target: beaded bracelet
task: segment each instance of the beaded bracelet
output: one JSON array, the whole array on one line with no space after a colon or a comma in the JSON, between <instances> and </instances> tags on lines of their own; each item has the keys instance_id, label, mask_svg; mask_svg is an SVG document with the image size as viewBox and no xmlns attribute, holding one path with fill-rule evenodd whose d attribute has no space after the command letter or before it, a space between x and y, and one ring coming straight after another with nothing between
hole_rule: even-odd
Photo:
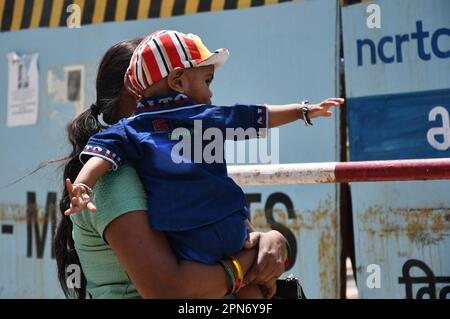
<instances>
[{"instance_id":1,"label":"beaded bracelet","mask_svg":"<svg viewBox=\"0 0 450 319\"><path fill-rule=\"evenodd\" d=\"M309 114L309 110L310 110L308 105L309 103L310 102L306 100L301 102L300 108L303 118L306 127L307 126L312 126L313 124L310 119Z\"/></svg>"},{"instance_id":2,"label":"beaded bracelet","mask_svg":"<svg viewBox=\"0 0 450 319\"><path fill-rule=\"evenodd\" d=\"M226 263L225 261L221 260L219 262L222 266L224 269L229 281L229 288L227 291L227 296L228 294L232 294L235 292L236 288L236 283L235 285L236 279L233 272L230 268Z\"/></svg>"}]
</instances>

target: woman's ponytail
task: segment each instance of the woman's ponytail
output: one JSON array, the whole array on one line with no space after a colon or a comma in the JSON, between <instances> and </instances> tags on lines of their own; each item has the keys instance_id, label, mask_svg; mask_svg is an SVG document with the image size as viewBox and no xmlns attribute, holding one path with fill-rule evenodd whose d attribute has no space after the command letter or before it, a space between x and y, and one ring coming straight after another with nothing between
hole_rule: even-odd
<instances>
[{"instance_id":1,"label":"woman's ponytail","mask_svg":"<svg viewBox=\"0 0 450 319\"><path fill-rule=\"evenodd\" d=\"M120 42L109 49L104 56L99 66L96 83L97 102L80 114L68 124L66 130L69 141L72 147L70 154L66 157L67 161L64 168L62 194L60 202L60 220L57 227L54 239L54 246L58 272L58 279L66 297L81 299L86 298L86 278L81 270L81 286L72 288L67 283L67 267L74 264L81 266L72 235L73 224L70 218L64 215L64 211L70 207L70 198L65 186L66 177L74 181L83 166L79 160L79 155L91 136L99 132L104 127L99 120L99 116L107 124L112 124L120 119L120 102L123 91L123 79L134 51L142 39L134 39Z\"/></svg>"},{"instance_id":2,"label":"woman's ponytail","mask_svg":"<svg viewBox=\"0 0 450 319\"><path fill-rule=\"evenodd\" d=\"M54 245L58 271L58 278L64 293L67 298L85 299L86 295L86 280L84 275L81 271L81 276L80 287L73 287L73 290L69 289L67 282L67 267L74 264L80 266L80 261L75 249L74 241L72 237L72 233L73 225L70 217L64 215L63 212L70 207L70 198L67 189L63 187L60 205L61 218L55 234ZM101 126L90 108L77 116L73 121L69 123L66 129L69 140L72 146L72 150L65 165L63 174L64 180L68 178L73 181L76 177L81 169L82 165L78 158L80 153L90 137L101 130Z\"/></svg>"}]
</instances>

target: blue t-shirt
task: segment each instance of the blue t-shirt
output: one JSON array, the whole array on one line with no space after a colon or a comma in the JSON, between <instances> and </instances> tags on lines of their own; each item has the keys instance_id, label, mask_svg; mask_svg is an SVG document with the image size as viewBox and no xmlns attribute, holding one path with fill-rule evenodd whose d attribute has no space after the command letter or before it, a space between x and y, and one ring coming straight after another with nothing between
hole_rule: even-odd
<instances>
[{"instance_id":1,"label":"blue t-shirt","mask_svg":"<svg viewBox=\"0 0 450 319\"><path fill-rule=\"evenodd\" d=\"M219 154L221 160L209 163L201 156L205 147L214 141L202 138L204 132L210 128L216 128L222 133L224 138L229 137L227 129L245 129L254 128L244 138L262 136L268 126L268 110L265 105L248 105L220 106L195 104L182 94L172 96L145 98L141 100L135 113L130 118L124 119L110 128L91 137L80 156L80 160L85 163L90 156L101 157L111 162L114 170L126 159L134 162L139 176L148 195L148 205L150 221L153 228L163 231L181 231L190 230L216 222L238 211L243 211L248 215L243 191L232 179L228 177L224 154ZM185 133L191 133L190 137ZM231 138L236 139L235 134ZM255 136L251 132L256 132Z\"/></svg>"}]
</instances>

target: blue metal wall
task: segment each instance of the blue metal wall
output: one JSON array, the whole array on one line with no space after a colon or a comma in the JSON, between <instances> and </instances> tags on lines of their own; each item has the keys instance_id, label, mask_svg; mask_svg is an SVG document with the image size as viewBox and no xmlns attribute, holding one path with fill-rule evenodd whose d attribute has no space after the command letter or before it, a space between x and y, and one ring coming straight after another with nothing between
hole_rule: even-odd
<instances>
[{"instance_id":1,"label":"blue metal wall","mask_svg":"<svg viewBox=\"0 0 450 319\"><path fill-rule=\"evenodd\" d=\"M360 4L343 8L343 19L345 74L348 104L348 123L351 160L370 160L448 157L450 153L450 132L448 117L450 110L450 2L446 0L413 0L401 1L381 0L370 3L378 5L380 10L381 28L369 28L366 23L370 15L366 10L369 4ZM351 185L359 296L365 298L446 297L450 278L450 194L448 181L418 182L358 183ZM373 286L374 271L367 268L371 264L379 265L380 287Z\"/></svg>"},{"instance_id":2,"label":"blue metal wall","mask_svg":"<svg viewBox=\"0 0 450 319\"><path fill-rule=\"evenodd\" d=\"M351 149L350 154L351 160L378 160L424 158L437 158L450 156L450 146L447 142L450 138L450 128L448 124L448 111L444 111L443 115L436 116L436 120L430 121L429 115L437 106L450 111L450 89L406 93L354 98L350 98L348 102L348 112L349 132ZM428 133L432 127L439 128L444 127L428 138Z\"/></svg>"},{"instance_id":3,"label":"blue metal wall","mask_svg":"<svg viewBox=\"0 0 450 319\"><path fill-rule=\"evenodd\" d=\"M64 125L95 98L94 83L98 62L106 49L120 40L145 35L157 29L176 29L199 34L210 49L225 47L232 53L229 61L216 75L213 85L214 101L219 104L250 103L289 103L308 98L313 102L337 95L338 81L337 69L338 59L337 2L333 0L319 0L297 3L288 3L266 7L168 18L85 26L78 29L57 28L28 30L0 34L0 147L2 151L0 170L0 184L6 184L26 174L42 161L65 155L68 149L64 136ZM10 231L0 232L0 297L62 297L56 281L56 269L50 246L52 220L51 215L59 198L62 169L53 165L14 185L0 190L0 224ZM281 228L297 248L296 261L291 271L302 279L308 298L338 298L338 264L340 248L338 230L336 185L249 187L245 189L251 206L253 222L261 229L268 230L270 220L272 227ZM6 128L7 84L7 65L6 54L11 51L22 53L39 52L40 87L38 120L36 125L10 128ZM334 161L338 160L338 117L317 120L313 128L306 128L301 122L283 126L280 131L280 163ZM68 103L60 94L64 76L64 66L84 64L85 71L83 104ZM33 202L39 209L38 223L27 217L27 212L33 211Z\"/></svg>"}]
</instances>

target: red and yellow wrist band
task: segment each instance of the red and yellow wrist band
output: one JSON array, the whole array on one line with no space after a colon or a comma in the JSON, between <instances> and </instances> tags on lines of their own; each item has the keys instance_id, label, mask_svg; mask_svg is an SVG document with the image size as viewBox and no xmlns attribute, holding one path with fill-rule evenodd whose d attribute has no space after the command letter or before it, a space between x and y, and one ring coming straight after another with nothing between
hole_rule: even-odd
<instances>
[{"instance_id":1,"label":"red and yellow wrist band","mask_svg":"<svg viewBox=\"0 0 450 319\"><path fill-rule=\"evenodd\" d=\"M229 288L227 292L227 294L233 294L235 293L242 287L243 279L244 274L241 266L237 259L232 256L228 258L233 266L234 270L235 271L232 270L224 260L220 260L219 262L224 269L229 281Z\"/></svg>"},{"instance_id":2,"label":"red and yellow wrist band","mask_svg":"<svg viewBox=\"0 0 450 319\"><path fill-rule=\"evenodd\" d=\"M241 287L243 282L244 276L242 268L239 262L232 256L229 257L232 263L235 268L236 272L234 273L237 275L236 282L236 293Z\"/></svg>"},{"instance_id":3,"label":"red and yellow wrist band","mask_svg":"<svg viewBox=\"0 0 450 319\"><path fill-rule=\"evenodd\" d=\"M286 239L285 255L284 259L284 263L285 269L289 266L291 254L291 251L290 246L287 240Z\"/></svg>"}]
</instances>

